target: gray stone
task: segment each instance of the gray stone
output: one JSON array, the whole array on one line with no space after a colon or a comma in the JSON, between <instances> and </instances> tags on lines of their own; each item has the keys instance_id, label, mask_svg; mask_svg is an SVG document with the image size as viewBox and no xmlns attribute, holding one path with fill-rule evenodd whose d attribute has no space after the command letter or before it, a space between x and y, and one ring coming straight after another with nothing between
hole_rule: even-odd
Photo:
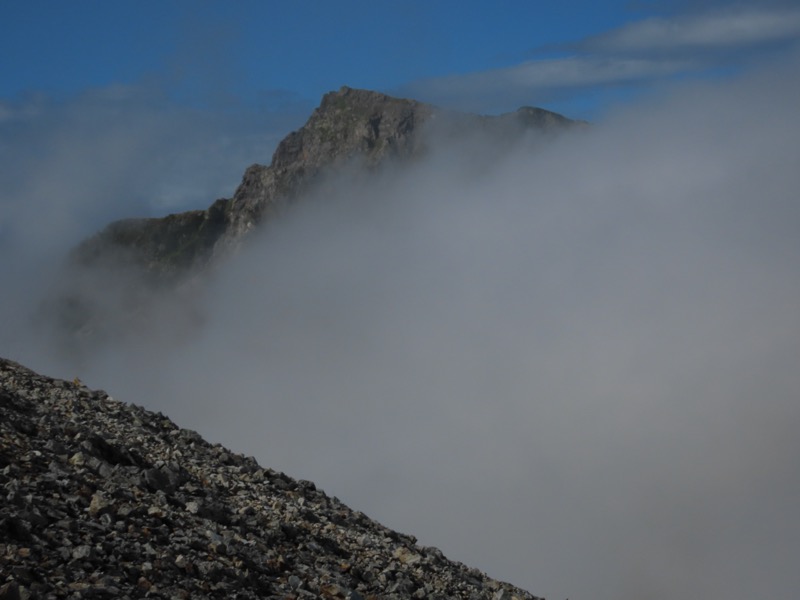
<instances>
[{"instance_id":1,"label":"gray stone","mask_svg":"<svg viewBox=\"0 0 800 600\"><path fill-rule=\"evenodd\" d=\"M72 558L79 560L88 558L92 556L93 550L91 546L87 545L81 545L76 547L72 551Z\"/></svg>"}]
</instances>

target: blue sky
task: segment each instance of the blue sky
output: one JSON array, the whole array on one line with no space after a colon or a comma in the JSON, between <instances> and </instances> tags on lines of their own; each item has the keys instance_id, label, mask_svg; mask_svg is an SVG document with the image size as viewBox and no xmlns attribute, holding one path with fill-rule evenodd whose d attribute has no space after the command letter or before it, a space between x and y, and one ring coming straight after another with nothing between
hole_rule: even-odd
<instances>
[{"instance_id":1,"label":"blue sky","mask_svg":"<svg viewBox=\"0 0 800 600\"><path fill-rule=\"evenodd\" d=\"M314 106L322 94L343 85L381 90L477 111L496 112L528 104L544 106L578 117L597 118L611 104L666 80L690 76L701 78L737 70L797 43L800 32L800 10L789 3L678 2L633 0L537 2L374 2L352 1L240 2L124 1L37 2L5 2L0 10L0 101L9 102L36 92L63 99L89 90L117 86L154 86L176 103L197 106L283 108L291 104Z\"/></svg>"},{"instance_id":2,"label":"blue sky","mask_svg":"<svg viewBox=\"0 0 800 600\"><path fill-rule=\"evenodd\" d=\"M279 140L305 121L324 93L345 85L376 90L473 112L500 113L531 104L596 123L642 99L661 97L679 82L723 81L776 64L796 53L800 40L800 7L784 0L752 2L660 0L454 2L268 1L77 1L9 0L0 5L0 174L5 216L0 218L0 240L19 225L18 215L32 205L30 198L59 193L75 196L61 220L74 239L111 220L128 216L155 216L207 205L212 198L230 196L247 164L268 162Z\"/></svg>"}]
</instances>

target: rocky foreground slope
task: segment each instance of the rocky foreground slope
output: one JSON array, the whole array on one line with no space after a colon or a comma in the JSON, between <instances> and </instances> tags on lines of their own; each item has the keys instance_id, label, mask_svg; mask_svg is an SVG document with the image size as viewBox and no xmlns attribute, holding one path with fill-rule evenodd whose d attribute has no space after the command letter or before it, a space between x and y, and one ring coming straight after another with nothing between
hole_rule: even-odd
<instances>
[{"instance_id":1,"label":"rocky foreground slope","mask_svg":"<svg viewBox=\"0 0 800 600\"><path fill-rule=\"evenodd\" d=\"M355 161L367 172L391 160L400 161L423 156L432 137L448 139L479 133L510 144L527 132L548 135L583 123L540 108L524 107L515 112L497 116L481 116L444 110L415 100L392 97L378 92L343 87L326 95L300 130L289 133L279 144L269 165L253 164L245 170L241 183L232 197L217 200L206 209L173 214L162 218L128 219L116 222L80 245L73 256L78 263L91 266L123 263L143 270L158 282L170 281L208 263L212 258L223 254L263 221L273 218L312 187L323 174Z\"/></svg>"},{"instance_id":2,"label":"rocky foreground slope","mask_svg":"<svg viewBox=\"0 0 800 600\"><path fill-rule=\"evenodd\" d=\"M335 599L404 598L535 599L530 594L445 558L436 548L418 546L414 537L393 532L314 487L313 483L293 479L203 439L197 433L180 428L163 415L112 399L105 392L89 390L78 381L70 382L43 377L12 361L0 360L0 598L324 598Z\"/></svg>"}]
</instances>

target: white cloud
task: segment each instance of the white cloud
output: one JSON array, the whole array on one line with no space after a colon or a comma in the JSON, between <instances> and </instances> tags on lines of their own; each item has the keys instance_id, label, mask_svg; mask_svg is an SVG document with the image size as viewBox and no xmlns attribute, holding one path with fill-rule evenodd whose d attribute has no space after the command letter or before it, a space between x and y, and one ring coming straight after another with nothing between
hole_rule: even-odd
<instances>
[{"instance_id":1,"label":"white cloud","mask_svg":"<svg viewBox=\"0 0 800 600\"><path fill-rule=\"evenodd\" d=\"M559 51L563 56L537 59L498 69L415 81L403 88L401 92L436 103L481 112L514 109L523 104L548 104L579 96L600 95L611 88L623 86L630 90L639 90L675 77L700 74L721 67L741 67L760 50L772 46L773 51L787 53L800 37L800 11L795 8L765 7L761 8L721 9L700 14L644 19L578 42L547 49Z\"/></svg>"},{"instance_id":2,"label":"white cloud","mask_svg":"<svg viewBox=\"0 0 800 600\"><path fill-rule=\"evenodd\" d=\"M625 53L658 50L674 51L723 48L734 48L800 37L800 9L761 8L719 10L709 13L671 18L652 18L638 21L589 39L578 45L580 49L595 52Z\"/></svg>"},{"instance_id":3,"label":"white cloud","mask_svg":"<svg viewBox=\"0 0 800 600\"><path fill-rule=\"evenodd\" d=\"M621 57L593 55L534 60L501 69L418 81L403 88L402 93L434 103L470 111L483 112L494 110L513 110L523 105L539 105L569 96L575 93L587 94L594 90L612 88L618 86L637 85L701 69L708 65L699 59L683 57L674 59Z\"/></svg>"},{"instance_id":4,"label":"white cloud","mask_svg":"<svg viewBox=\"0 0 800 600\"><path fill-rule=\"evenodd\" d=\"M698 64L687 60L668 61L645 59L593 57L569 57L529 61L512 67L477 73L438 79L419 85L431 94L452 94L458 96L484 93L495 90L514 95L524 91L545 90L559 88L617 84L657 77L662 77L685 71Z\"/></svg>"}]
</instances>

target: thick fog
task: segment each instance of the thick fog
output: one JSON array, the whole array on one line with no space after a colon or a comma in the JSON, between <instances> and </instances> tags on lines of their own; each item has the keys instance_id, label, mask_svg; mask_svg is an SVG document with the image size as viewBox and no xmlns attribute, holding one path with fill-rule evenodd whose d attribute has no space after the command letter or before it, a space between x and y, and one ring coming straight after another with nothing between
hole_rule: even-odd
<instances>
[{"instance_id":1,"label":"thick fog","mask_svg":"<svg viewBox=\"0 0 800 600\"><path fill-rule=\"evenodd\" d=\"M17 268L5 271L2 354L63 377L77 376L119 398L167 413L179 424L297 478L309 479L358 510L445 552L448 556L551 599L795 598L800 585L800 463L800 203L800 81L797 62L717 84L683 84L661 92L591 127L542 144L532 137L512 146L436 145L424 161L371 178L332 178L280 220L268 225L203 284L153 308L151 327L103 345L97 352L65 360L39 337L16 338L9 333L35 299L14 292L35 289L23 255L7 247L4 260L16 255ZM104 283L86 284L101 296Z\"/></svg>"}]
</instances>

